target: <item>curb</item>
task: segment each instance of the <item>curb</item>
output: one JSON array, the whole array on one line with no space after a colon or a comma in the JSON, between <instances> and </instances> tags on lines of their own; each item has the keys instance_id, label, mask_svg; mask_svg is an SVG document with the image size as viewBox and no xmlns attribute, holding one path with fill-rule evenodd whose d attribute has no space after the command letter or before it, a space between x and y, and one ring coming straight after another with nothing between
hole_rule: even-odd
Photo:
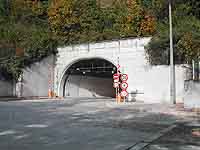
<instances>
[{"instance_id":1,"label":"curb","mask_svg":"<svg viewBox=\"0 0 200 150\"><path fill-rule=\"evenodd\" d=\"M174 124L170 126L169 127L162 130L158 133L154 135L151 139L142 141L137 143L134 145L126 149L127 150L141 150L143 149L154 142L156 140L160 138L170 131L176 127L178 126Z\"/></svg>"},{"instance_id":2,"label":"curb","mask_svg":"<svg viewBox=\"0 0 200 150\"><path fill-rule=\"evenodd\" d=\"M0 97L0 102L2 102L15 101L22 100L22 98L14 97Z\"/></svg>"},{"instance_id":3,"label":"curb","mask_svg":"<svg viewBox=\"0 0 200 150\"><path fill-rule=\"evenodd\" d=\"M0 102L4 102L17 101L23 101L28 100L26 101L30 100L34 100L36 101L39 100L43 100L41 99L46 100L44 99L49 100L61 100L64 98L58 97L51 97L53 98L45 97L0 97Z\"/></svg>"}]
</instances>

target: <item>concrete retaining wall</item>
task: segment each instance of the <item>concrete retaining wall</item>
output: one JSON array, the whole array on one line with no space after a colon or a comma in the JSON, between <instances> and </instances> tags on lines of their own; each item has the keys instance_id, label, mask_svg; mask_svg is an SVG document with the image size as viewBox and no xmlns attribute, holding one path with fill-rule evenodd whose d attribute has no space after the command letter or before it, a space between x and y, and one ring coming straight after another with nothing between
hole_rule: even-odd
<instances>
[{"instance_id":1,"label":"concrete retaining wall","mask_svg":"<svg viewBox=\"0 0 200 150\"><path fill-rule=\"evenodd\" d=\"M53 63L54 59L53 56L49 56L41 61L42 62L38 62L23 70L22 84L21 89L22 87L21 93L22 91L21 95L22 97L37 96L44 97L48 96L48 90L49 88L53 88ZM19 86L20 88L20 85Z\"/></svg>"},{"instance_id":2,"label":"concrete retaining wall","mask_svg":"<svg viewBox=\"0 0 200 150\"><path fill-rule=\"evenodd\" d=\"M134 80L131 85L135 87L135 90L137 90L139 94L136 95L136 99L138 99L143 100L143 101L152 103L153 102L170 102L170 67L168 66L149 66L144 68L143 69L142 67L140 71L133 73L135 74L131 77L135 79ZM175 68L176 74L176 97L178 101L183 101L184 93L184 91L185 69L181 66L176 66L176 70Z\"/></svg>"},{"instance_id":3,"label":"concrete retaining wall","mask_svg":"<svg viewBox=\"0 0 200 150\"><path fill-rule=\"evenodd\" d=\"M188 86L188 90L185 94L184 99L184 107L186 108L190 108L188 109L193 108L200 108L200 83L195 82L191 81L190 81Z\"/></svg>"}]
</instances>

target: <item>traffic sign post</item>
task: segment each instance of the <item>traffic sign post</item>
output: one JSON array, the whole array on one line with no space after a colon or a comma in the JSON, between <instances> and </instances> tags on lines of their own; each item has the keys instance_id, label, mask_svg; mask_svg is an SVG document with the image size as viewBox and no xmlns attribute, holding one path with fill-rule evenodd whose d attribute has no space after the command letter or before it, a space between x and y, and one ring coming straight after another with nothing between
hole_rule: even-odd
<instances>
[{"instance_id":1,"label":"traffic sign post","mask_svg":"<svg viewBox=\"0 0 200 150\"><path fill-rule=\"evenodd\" d=\"M124 97L125 97L129 94L128 93L126 90L122 90L121 92L121 96Z\"/></svg>"},{"instance_id":2,"label":"traffic sign post","mask_svg":"<svg viewBox=\"0 0 200 150\"><path fill-rule=\"evenodd\" d=\"M125 102L125 98L126 98L128 94L127 90L128 86L127 79L128 81L128 75L126 74L121 74L120 78L122 82L120 85L120 86L122 90L120 94L122 98L123 96L123 98Z\"/></svg>"},{"instance_id":3,"label":"traffic sign post","mask_svg":"<svg viewBox=\"0 0 200 150\"><path fill-rule=\"evenodd\" d=\"M113 80L114 80L113 86L116 90L116 99L117 103L120 95L119 94L119 87L120 81L119 83L120 75L118 72L118 66L117 68L117 74L116 72L113 76Z\"/></svg>"},{"instance_id":4,"label":"traffic sign post","mask_svg":"<svg viewBox=\"0 0 200 150\"><path fill-rule=\"evenodd\" d=\"M119 75L120 74L116 73L113 75L113 79L119 79Z\"/></svg>"},{"instance_id":5,"label":"traffic sign post","mask_svg":"<svg viewBox=\"0 0 200 150\"><path fill-rule=\"evenodd\" d=\"M115 79L114 78L114 82L118 82L117 83L119 82L119 78Z\"/></svg>"},{"instance_id":6,"label":"traffic sign post","mask_svg":"<svg viewBox=\"0 0 200 150\"><path fill-rule=\"evenodd\" d=\"M122 81L127 81L128 79L128 75L126 74L122 74L120 78Z\"/></svg>"},{"instance_id":7,"label":"traffic sign post","mask_svg":"<svg viewBox=\"0 0 200 150\"><path fill-rule=\"evenodd\" d=\"M119 86L119 82L114 82L113 85L114 88L118 88Z\"/></svg>"},{"instance_id":8,"label":"traffic sign post","mask_svg":"<svg viewBox=\"0 0 200 150\"><path fill-rule=\"evenodd\" d=\"M116 92L116 100L117 102L121 102L121 97L123 97L124 99L123 101L125 101L125 99L126 98L128 94L127 90L128 86L127 79L128 81L128 75L126 74L121 74L120 72L120 68L121 66L119 65L119 61L117 65L116 66L117 70L117 74L116 72L113 76L114 83L113 81L113 87L115 88Z\"/></svg>"},{"instance_id":9,"label":"traffic sign post","mask_svg":"<svg viewBox=\"0 0 200 150\"><path fill-rule=\"evenodd\" d=\"M126 90L128 87L128 83L124 82L123 81L120 85L120 86L122 90Z\"/></svg>"}]
</instances>

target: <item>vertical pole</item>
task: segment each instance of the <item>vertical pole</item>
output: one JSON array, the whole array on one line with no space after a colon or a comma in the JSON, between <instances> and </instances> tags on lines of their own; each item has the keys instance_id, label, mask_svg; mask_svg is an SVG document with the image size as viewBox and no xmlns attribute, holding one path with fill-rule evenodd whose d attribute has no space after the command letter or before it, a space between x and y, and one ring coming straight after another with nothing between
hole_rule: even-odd
<instances>
[{"instance_id":1,"label":"vertical pole","mask_svg":"<svg viewBox=\"0 0 200 150\"><path fill-rule=\"evenodd\" d=\"M192 62L192 79L195 80L195 64L193 59Z\"/></svg>"},{"instance_id":2,"label":"vertical pole","mask_svg":"<svg viewBox=\"0 0 200 150\"><path fill-rule=\"evenodd\" d=\"M119 90L117 86L117 104L119 101Z\"/></svg>"},{"instance_id":3,"label":"vertical pole","mask_svg":"<svg viewBox=\"0 0 200 150\"><path fill-rule=\"evenodd\" d=\"M120 87L118 87L117 90L117 102L119 103L121 99L120 92ZM117 73L119 76L120 79L119 66L120 68L119 61L119 55L117 58ZM119 42L119 44L120 44L120 43ZM120 45L119 46L120 48Z\"/></svg>"},{"instance_id":4,"label":"vertical pole","mask_svg":"<svg viewBox=\"0 0 200 150\"><path fill-rule=\"evenodd\" d=\"M117 86L115 89L116 94L115 92L116 96L115 94L116 98L116 103L117 101Z\"/></svg>"},{"instance_id":5,"label":"vertical pole","mask_svg":"<svg viewBox=\"0 0 200 150\"><path fill-rule=\"evenodd\" d=\"M169 18L170 34L170 99L173 104L176 104L176 88L175 77L175 73L174 58L173 43L173 38L172 23L172 13L171 0L169 0Z\"/></svg>"},{"instance_id":6,"label":"vertical pole","mask_svg":"<svg viewBox=\"0 0 200 150\"><path fill-rule=\"evenodd\" d=\"M48 81L49 90L48 88L48 97L51 98L52 98L52 70L51 65L48 65L49 69L48 67L49 70Z\"/></svg>"}]
</instances>

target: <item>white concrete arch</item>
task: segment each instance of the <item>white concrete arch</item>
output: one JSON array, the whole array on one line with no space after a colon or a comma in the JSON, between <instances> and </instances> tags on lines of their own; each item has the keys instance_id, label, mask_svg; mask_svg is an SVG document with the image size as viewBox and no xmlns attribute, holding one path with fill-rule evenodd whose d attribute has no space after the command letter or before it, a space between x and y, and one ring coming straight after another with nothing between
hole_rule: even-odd
<instances>
[{"instance_id":1,"label":"white concrete arch","mask_svg":"<svg viewBox=\"0 0 200 150\"><path fill-rule=\"evenodd\" d=\"M94 57L84 57L76 58L72 60L70 61L72 62L68 62L70 63L66 65L61 74L61 79L63 76L70 67L77 62L81 61L82 60L96 59L100 59L105 60L111 63L115 66L117 65L114 61L114 60L104 57L98 57L92 56Z\"/></svg>"},{"instance_id":2,"label":"white concrete arch","mask_svg":"<svg viewBox=\"0 0 200 150\"><path fill-rule=\"evenodd\" d=\"M135 39L129 39L123 40L109 41L97 43L93 43L77 45L69 46L61 48L58 48L57 61L56 60L55 75L55 89L58 96L62 96L62 95L59 90L61 85L64 74L68 67L76 61L83 59L98 58L102 58L108 61L113 63L115 66L118 62L118 57L121 68L121 71L125 73L129 74L129 76L135 76L140 77L143 70L146 62L145 58L144 47L148 42L151 38L137 38ZM134 80L133 78L129 78L128 82L129 84L129 91L134 90L139 89L143 90L143 87L141 87L142 81Z\"/></svg>"}]
</instances>

